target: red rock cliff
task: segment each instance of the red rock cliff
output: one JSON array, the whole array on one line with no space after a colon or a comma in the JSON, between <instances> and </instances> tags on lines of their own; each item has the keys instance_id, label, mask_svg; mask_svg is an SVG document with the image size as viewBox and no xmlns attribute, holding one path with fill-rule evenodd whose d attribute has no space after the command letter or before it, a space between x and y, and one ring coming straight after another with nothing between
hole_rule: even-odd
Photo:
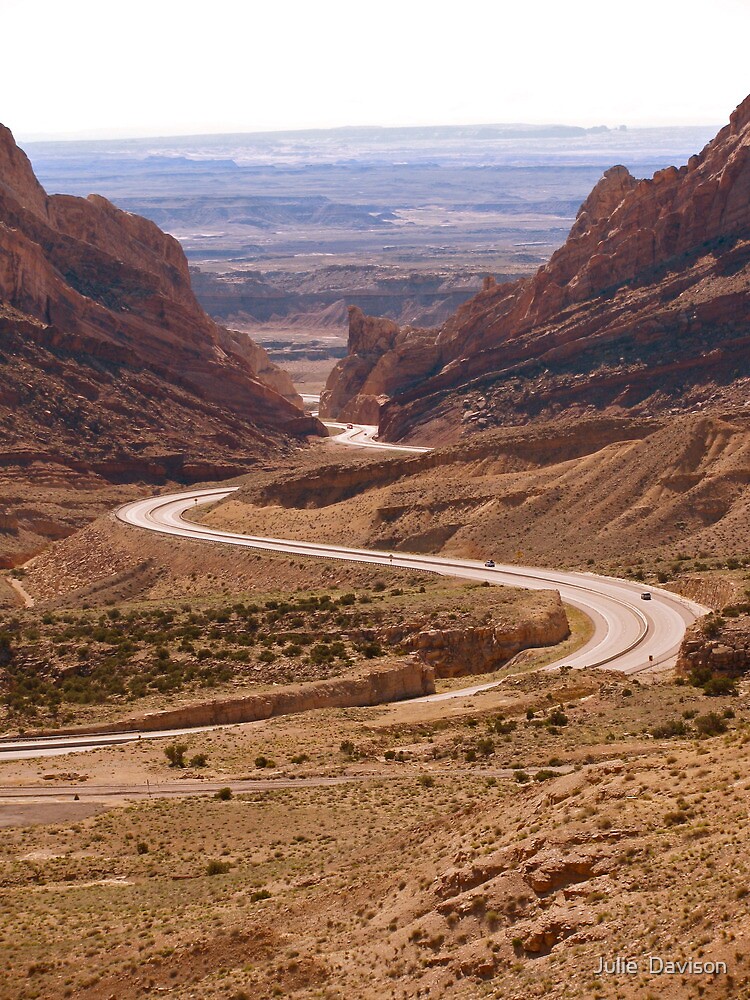
<instances>
[{"instance_id":1,"label":"red rock cliff","mask_svg":"<svg viewBox=\"0 0 750 1000\"><path fill-rule=\"evenodd\" d=\"M678 169L670 167L645 180L635 180L622 165L609 169L583 204L566 242L532 278L484 288L437 331L403 331L391 334L392 347L344 360L326 388L332 407L356 420L362 397L371 417L371 399L378 398L381 436L396 439L437 420L458 430L462 410L472 412L475 392L481 400L484 426L553 416L562 410L637 406L646 411L703 404L716 389L724 401L726 385L750 375L750 281L750 97L733 112L729 123L702 152ZM357 379L348 378L357 363Z\"/></svg>"},{"instance_id":2,"label":"red rock cliff","mask_svg":"<svg viewBox=\"0 0 750 1000\"><path fill-rule=\"evenodd\" d=\"M284 435L317 431L316 425L305 418L290 379L271 364L260 347L219 327L203 312L191 290L187 262L178 242L147 220L122 211L96 194L84 199L62 195L47 196L8 129L0 125L0 331L2 342L0 406L11 405L22 424L40 395L46 397L44 420L25 430L14 421L0 421L0 449L49 446L79 452L85 442L71 425L70 404L82 400L87 419L107 425L113 412L130 413L153 446L169 438L168 452L183 451L185 463L209 449L208 441L223 424L236 435L244 426L248 441L283 442ZM124 425L101 445L127 454L132 433ZM214 441L213 458L222 458ZM161 405L171 396L172 408Z\"/></svg>"}]
</instances>

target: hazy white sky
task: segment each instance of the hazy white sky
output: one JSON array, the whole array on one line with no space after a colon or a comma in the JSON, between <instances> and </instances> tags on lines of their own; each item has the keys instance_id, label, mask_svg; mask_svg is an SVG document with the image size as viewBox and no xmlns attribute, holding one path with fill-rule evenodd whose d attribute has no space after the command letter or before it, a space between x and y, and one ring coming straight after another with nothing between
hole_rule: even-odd
<instances>
[{"instance_id":1,"label":"hazy white sky","mask_svg":"<svg viewBox=\"0 0 750 1000\"><path fill-rule=\"evenodd\" d=\"M343 0L0 0L0 23L3 39L0 118L21 140L51 134L155 135L337 126L499 122L602 124L722 123L750 90L747 49L750 32L750 0L629 0L626 4L604 0L453 0L375 0L367 4Z\"/></svg>"}]
</instances>

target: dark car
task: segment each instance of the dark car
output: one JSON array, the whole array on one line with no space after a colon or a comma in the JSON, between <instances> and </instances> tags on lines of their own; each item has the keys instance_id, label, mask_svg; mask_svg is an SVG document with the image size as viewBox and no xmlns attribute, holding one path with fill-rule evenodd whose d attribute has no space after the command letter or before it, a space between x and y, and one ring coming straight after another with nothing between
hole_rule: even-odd
<instances>
[{"instance_id":1,"label":"dark car","mask_svg":"<svg viewBox=\"0 0 750 1000\"><path fill-rule=\"evenodd\" d=\"M641 599L643 600L647 600L651 601L652 597L651 593L647 592L645 592L641 594Z\"/></svg>"},{"instance_id":2,"label":"dark car","mask_svg":"<svg viewBox=\"0 0 750 1000\"><path fill-rule=\"evenodd\" d=\"M490 559L485 562L485 567L491 568L495 568L495 562Z\"/></svg>"},{"instance_id":3,"label":"dark car","mask_svg":"<svg viewBox=\"0 0 750 1000\"><path fill-rule=\"evenodd\" d=\"M349 423L345 426L347 426L347 429L353 429L353 424L351 423Z\"/></svg>"}]
</instances>

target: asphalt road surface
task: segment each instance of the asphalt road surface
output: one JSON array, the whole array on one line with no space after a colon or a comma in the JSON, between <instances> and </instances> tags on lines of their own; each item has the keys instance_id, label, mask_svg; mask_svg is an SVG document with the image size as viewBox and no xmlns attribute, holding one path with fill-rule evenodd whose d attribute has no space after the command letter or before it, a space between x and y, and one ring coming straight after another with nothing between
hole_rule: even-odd
<instances>
[{"instance_id":1,"label":"asphalt road surface","mask_svg":"<svg viewBox=\"0 0 750 1000\"><path fill-rule=\"evenodd\" d=\"M565 665L575 668L604 666L628 675L655 668L665 669L673 665L686 627L709 609L659 588L649 590L650 600L642 600L645 587L628 581L591 574L512 565L485 566L482 562L409 553L375 551L294 540L232 533L185 520L185 512L230 496L239 487L219 487L146 498L127 504L115 511L118 519L128 525L162 534L216 544L224 544L288 554L382 565L530 589L557 589L563 601L589 615L594 627L592 636L582 648L547 668ZM56 755L145 738L180 735L177 730L79 738L0 742L0 760ZM381 444L374 440L377 428L365 425L328 424L343 429L343 433L331 439L339 443L395 451L423 452L431 449ZM496 685L497 681L424 697L416 701L438 701L473 695Z\"/></svg>"}]
</instances>

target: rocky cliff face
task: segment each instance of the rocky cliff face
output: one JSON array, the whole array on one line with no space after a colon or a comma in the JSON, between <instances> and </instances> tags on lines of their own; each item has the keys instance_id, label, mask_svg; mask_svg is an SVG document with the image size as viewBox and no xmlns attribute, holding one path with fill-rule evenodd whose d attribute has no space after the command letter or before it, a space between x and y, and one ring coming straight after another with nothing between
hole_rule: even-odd
<instances>
[{"instance_id":1,"label":"rocky cliff face","mask_svg":"<svg viewBox=\"0 0 750 1000\"><path fill-rule=\"evenodd\" d=\"M210 725L237 724L321 709L378 705L433 694L435 690L433 669L412 657L384 663L373 669L359 671L353 675L303 684L290 685L278 690L231 699L217 700L182 706L174 709L130 717L120 722L111 722L66 730L55 729L56 733L79 733L149 731L172 728L187 728Z\"/></svg>"},{"instance_id":2,"label":"rocky cliff face","mask_svg":"<svg viewBox=\"0 0 750 1000\"><path fill-rule=\"evenodd\" d=\"M747 673L750 668L750 604L744 604L744 612L725 620L720 616L701 619L688 629L682 642L676 667L678 672L691 677L700 678L718 674L731 678L736 678Z\"/></svg>"},{"instance_id":3,"label":"rocky cliff face","mask_svg":"<svg viewBox=\"0 0 750 1000\"><path fill-rule=\"evenodd\" d=\"M417 622L406 621L383 630L382 637L389 645L398 645L417 654L419 658L431 667L438 678L464 676L489 673L500 668L521 650L556 645L569 637L570 629L564 606L557 591L549 591L538 595L539 605L532 614L510 620L506 617L480 625L471 622L466 614L465 620L450 624L440 621L431 623L429 627Z\"/></svg>"},{"instance_id":4,"label":"rocky cliff face","mask_svg":"<svg viewBox=\"0 0 750 1000\"><path fill-rule=\"evenodd\" d=\"M191 290L187 264L179 244L151 222L119 210L101 197L48 196L35 178L30 163L7 129L0 125L0 493L11 506L25 507L31 496L22 483L73 489L84 479L87 492L106 483L136 481L193 481L236 474L250 467L262 455L291 446L291 438L323 430L304 415L292 383L251 340L222 329L203 312ZM0 532L0 558L15 561L39 547L39 537L54 537L27 508L12 531Z\"/></svg>"},{"instance_id":5,"label":"rocky cliff face","mask_svg":"<svg viewBox=\"0 0 750 1000\"><path fill-rule=\"evenodd\" d=\"M566 242L532 278L486 287L438 330L391 333L391 346L369 350L358 321L350 334L353 355L337 368L327 386L328 412L344 412L350 420L359 417L360 405L371 417L373 398L378 401L382 436L393 440L440 420L456 432L467 393L478 393L485 401L485 426L596 408L625 408L648 412L704 405L713 391L727 404L726 386L749 374L750 351L750 97L706 148L679 169L670 167L645 180L635 180L622 165L608 170L583 204Z\"/></svg>"},{"instance_id":6,"label":"rocky cliff face","mask_svg":"<svg viewBox=\"0 0 750 1000\"><path fill-rule=\"evenodd\" d=\"M16 361L24 350L35 352L43 370L84 366L91 381L115 387L129 376L152 378L194 395L197 408L214 405L258 429L272 433L291 430L303 415L291 381L268 363L261 349L218 327L200 308L191 289L187 263L178 242L147 220L121 211L101 197L47 196L35 178L29 162L7 129L0 125L0 312L7 355L3 359L6 393L18 380ZM185 450L189 452L192 435L186 435ZM77 396L72 383L68 398ZM111 378L100 378L104 368Z\"/></svg>"}]
</instances>

